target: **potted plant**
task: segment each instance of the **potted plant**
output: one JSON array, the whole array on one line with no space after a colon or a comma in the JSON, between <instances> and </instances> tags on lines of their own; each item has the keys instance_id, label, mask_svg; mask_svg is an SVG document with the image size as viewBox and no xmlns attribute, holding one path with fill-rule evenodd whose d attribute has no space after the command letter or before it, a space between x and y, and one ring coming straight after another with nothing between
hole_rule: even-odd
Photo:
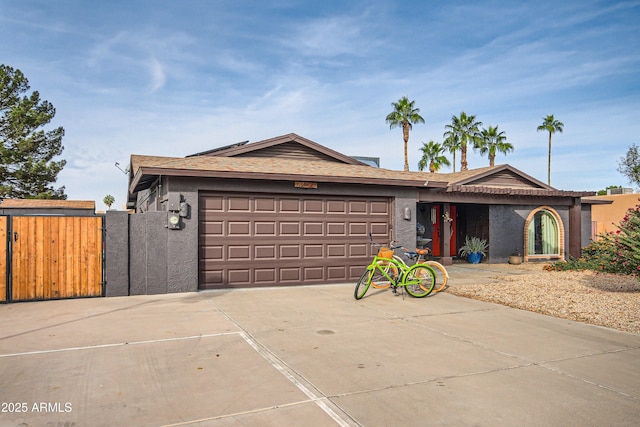
<instances>
[{"instance_id":1,"label":"potted plant","mask_svg":"<svg viewBox=\"0 0 640 427\"><path fill-rule=\"evenodd\" d=\"M482 258L482 256L486 256L486 250L488 246L487 240L476 237L472 237L466 236L465 243L459 250L459 255L467 257L468 262L475 264L479 263Z\"/></svg>"},{"instance_id":2,"label":"potted plant","mask_svg":"<svg viewBox=\"0 0 640 427\"><path fill-rule=\"evenodd\" d=\"M516 249L509 257L509 261L508 259L509 264L516 265L520 265L523 261L522 257L519 251Z\"/></svg>"}]
</instances>

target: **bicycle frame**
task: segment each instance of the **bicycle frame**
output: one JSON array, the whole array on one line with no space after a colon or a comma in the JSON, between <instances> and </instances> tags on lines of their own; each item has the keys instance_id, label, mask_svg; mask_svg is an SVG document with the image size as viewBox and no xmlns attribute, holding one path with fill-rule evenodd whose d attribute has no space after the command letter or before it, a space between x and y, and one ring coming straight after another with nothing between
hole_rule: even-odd
<instances>
[{"instance_id":1,"label":"bicycle frame","mask_svg":"<svg viewBox=\"0 0 640 427\"><path fill-rule=\"evenodd\" d=\"M433 289L435 282L435 272L432 267L422 264L408 266L401 260L386 257L374 256L373 260L367 267L357 283L354 293L355 299L361 299L365 294L370 286L379 289L391 287L394 294L397 294L397 288L402 287L410 295L417 298L421 298L427 296ZM380 284L384 281L384 285Z\"/></svg>"}]
</instances>

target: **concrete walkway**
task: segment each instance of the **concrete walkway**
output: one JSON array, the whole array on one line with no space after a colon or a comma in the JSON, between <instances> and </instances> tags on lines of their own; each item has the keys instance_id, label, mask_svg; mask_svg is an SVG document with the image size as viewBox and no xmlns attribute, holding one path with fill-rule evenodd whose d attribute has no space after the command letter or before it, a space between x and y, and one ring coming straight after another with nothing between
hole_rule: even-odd
<instances>
[{"instance_id":1,"label":"concrete walkway","mask_svg":"<svg viewBox=\"0 0 640 427\"><path fill-rule=\"evenodd\" d=\"M0 426L419 426L432 425L455 426L637 426L640 419L640 336L440 293L424 299L394 296L388 291L370 291L361 302L353 299L353 284L343 285L222 291L166 295L37 302L0 305ZM452 285L483 282L496 273L491 266L454 265L450 268Z\"/></svg>"}]
</instances>

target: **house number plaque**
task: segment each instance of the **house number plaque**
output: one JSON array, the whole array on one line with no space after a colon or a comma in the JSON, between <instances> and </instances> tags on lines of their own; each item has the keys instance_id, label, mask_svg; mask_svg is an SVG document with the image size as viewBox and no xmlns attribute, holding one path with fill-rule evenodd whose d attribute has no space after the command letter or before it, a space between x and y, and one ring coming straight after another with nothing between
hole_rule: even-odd
<instances>
[{"instance_id":1,"label":"house number plaque","mask_svg":"<svg viewBox=\"0 0 640 427\"><path fill-rule=\"evenodd\" d=\"M315 189L317 188L317 183L315 182L311 182L295 181L294 183L294 187L296 188Z\"/></svg>"}]
</instances>

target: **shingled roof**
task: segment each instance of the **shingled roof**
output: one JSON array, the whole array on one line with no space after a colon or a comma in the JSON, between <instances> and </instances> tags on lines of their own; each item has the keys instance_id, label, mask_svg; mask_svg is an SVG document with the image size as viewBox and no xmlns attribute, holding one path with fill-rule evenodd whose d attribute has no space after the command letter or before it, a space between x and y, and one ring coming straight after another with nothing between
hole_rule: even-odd
<instances>
[{"instance_id":1,"label":"shingled roof","mask_svg":"<svg viewBox=\"0 0 640 427\"><path fill-rule=\"evenodd\" d=\"M594 192L579 192L558 190L528 175L509 165L500 165L450 173L437 173L398 171L373 167L292 133L285 135L249 144L244 142L206 151L185 157L168 157L137 155L131 155L129 187L130 201L134 194L151 186L159 176L170 176L323 182L364 184L426 188L451 193L469 193L491 195L574 197L591 196Z\"/></svg>"},{"instance_id":2,"label":"shingled roof","mask_svg":"<svg viewBox=\"0 0 640 427\"><path fill-rule=\"evenodd\" d=\"M159 175L203 177L285 180L301 180L323 182L335 182L400 186L434 187L443 188L448 184L441 180L441 174L397 171L363 165L355 165L332 162L270 158L205 156L181 158L131 155L131 161L133 177L129 190L135 192L142 190Z\"/></svg>"}]
</instances>

